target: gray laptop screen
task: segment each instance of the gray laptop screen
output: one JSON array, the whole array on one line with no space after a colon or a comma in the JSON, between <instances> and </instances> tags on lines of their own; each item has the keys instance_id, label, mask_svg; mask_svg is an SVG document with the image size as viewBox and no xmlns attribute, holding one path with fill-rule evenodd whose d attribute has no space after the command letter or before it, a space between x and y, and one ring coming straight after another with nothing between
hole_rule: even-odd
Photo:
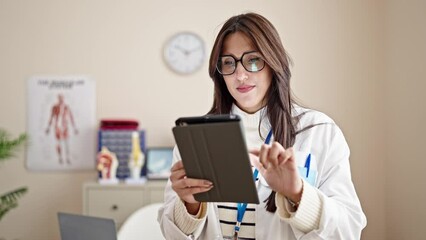
<instances>
[{"instance_id":1,"label":"gray laptop screen","mask_svg":"<svg viewBox=\"0 0 426 240\"><path fill-rule=\"evenodd\" d=\"M115 224L113 220L111 219L100 218L81 215L70 214L66 213L58 213L58 217L60 229L61 236L61 240L116 240L117 238Z\"/></svg>"}]
</instances>

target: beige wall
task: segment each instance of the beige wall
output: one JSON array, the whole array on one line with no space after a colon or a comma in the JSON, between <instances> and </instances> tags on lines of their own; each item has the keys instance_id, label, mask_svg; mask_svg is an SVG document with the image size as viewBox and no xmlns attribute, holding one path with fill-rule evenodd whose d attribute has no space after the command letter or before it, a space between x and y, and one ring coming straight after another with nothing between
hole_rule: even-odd
<instances>
[{"instance_id":1,"label":"beige wall","mask_svg":"<svg viewBox=\"0 0 426 240\"><path fill-rule=\"evenodd\" d=\"M386 72L384 89L386 93L386 120L387 126L386 173L387 185L386 190L387 208L387 235L389 240L408 239L425 239L426 231L424 224L426 217L426 208L421 205L426 202L425 172L426 166L425 156L426 114L425 99L426 81L426 29L425 25L426 19L426 1L400 1L390 0L386 12Z\"/></svg>"},{"instance_id":2,"label":"beige wall","mask_svg":"<svg viewBox=\"0 0 426 240\"><path fill-rule=\"evenodd\" d=\"M14 136L26 130L26 80L33 75L90 75L97 83L97 118L128 117L139 119L142 127L147 129L147 146L166 146L174 144L170 129L178 116L206 113L211 103L212 84L207 75L207 61L201 70L190 76L183 77L172 73L165 67L161 54L163 43L178 30L196 31L205 41L209 52L220 24L231 15L251 10L261 13L274 23L295 63L292 77L295 94L307 105L323 111L336 120L343 130L351 148L351 159L353 179L368 220L368 225L363 234L363 239L421 239L414 232L420 228L416 223L426 216L424 211L420 214L414 204L425 199L425 192L414 195L420 187L422 173L417 162L422 159L420 130L426 111L419 105L424 75L425 50L424 13L424 3L411 1L414 5L407 6L397 1L271 1L202 1L196 0L174 1L103 0L85 1L48 1L0 0L0 127L8 129ZM29 187L29 193L22 198L19 208L9 213L0 223L0 238L28 240L59 239L56 211L82 212L82 183L95 178L95 171L77 172L31 172L24 168L24 154L19 154L17 158L0 165L0 193L23 184ZM421 28L422 38L414 38ZM411 238L403 238L408 234L413 234Z\"/></svg>"}]
</instances>

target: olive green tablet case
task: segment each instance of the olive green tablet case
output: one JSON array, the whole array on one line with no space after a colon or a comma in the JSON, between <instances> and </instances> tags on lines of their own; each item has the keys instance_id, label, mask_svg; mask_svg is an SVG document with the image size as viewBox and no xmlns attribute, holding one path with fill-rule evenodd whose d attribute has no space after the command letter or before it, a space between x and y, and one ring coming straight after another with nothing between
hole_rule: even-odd
<instances>
[{"instance_id":1,"label":"olive green tablet case","mask_svg":"<svg viewBox=\"0 0 426 240\"><path fill-rule=\"evenodd\" d=\"M173 133L181 156L187 177L199 179L206 179L213 182L213 188L207 192L193 195L197 201L204 202L226 202L259 203L258 196L254 180L248 152L242 130L242 124L238 117L230 119L228 115L223 115L223 122L216 115L213 119L202 117L179 118L176 122L177 126L173 128ZM198 118L201 121L193 121ZM185 119L191 119L186 122Z\"/></svg>"}]
</instances>

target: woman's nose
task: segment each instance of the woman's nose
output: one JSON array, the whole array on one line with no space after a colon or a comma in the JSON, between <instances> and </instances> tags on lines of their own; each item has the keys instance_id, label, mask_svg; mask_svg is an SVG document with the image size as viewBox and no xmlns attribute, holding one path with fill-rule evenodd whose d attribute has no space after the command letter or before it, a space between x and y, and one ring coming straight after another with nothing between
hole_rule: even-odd
<instances>
[{"instance_id":1,"label":"woman's nose","mask_svg":"<svg viewBox=\"0 0 426 240\"><path fill-rule=\"evenodd\" d=\"M248 77L248 73L244 68L241 63L241 62L238 64L237 64L235 72L236 72L237 80L239 81L243 81L247 79Z\"/></svg>"}]
</instances>

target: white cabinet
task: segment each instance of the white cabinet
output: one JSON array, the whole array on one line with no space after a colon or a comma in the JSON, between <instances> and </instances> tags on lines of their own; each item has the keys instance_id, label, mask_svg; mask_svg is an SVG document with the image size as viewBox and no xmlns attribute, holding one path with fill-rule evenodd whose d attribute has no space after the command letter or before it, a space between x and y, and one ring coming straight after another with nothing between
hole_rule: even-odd
<instances>
[{"instance_id":1,"label":"white cabinet","mask_svg":"<svg viewBox=\"0 0 426 240\"><path fill-rule=\"evenodd\" d=\"M144 184L140 185L120 184L108 185L96 183L95 182L85 183L83 187L83 214L85 215L108 218L115 220L118 229L124 221L135 211L140 208L151 203L162 202L164 201L164 189L167 181L163 180L157 180L155 181L149 181Z\"/></svg>"}]
</instances>

